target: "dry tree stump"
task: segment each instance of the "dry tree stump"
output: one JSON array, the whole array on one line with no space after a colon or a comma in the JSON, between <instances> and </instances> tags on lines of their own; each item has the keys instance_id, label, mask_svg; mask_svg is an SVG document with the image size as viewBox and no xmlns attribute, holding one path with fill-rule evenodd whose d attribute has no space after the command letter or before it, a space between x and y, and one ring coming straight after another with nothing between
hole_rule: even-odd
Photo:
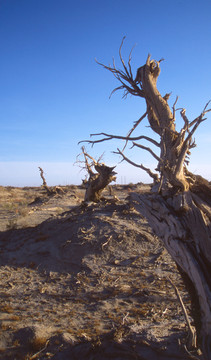
<instances>
[{"instance_id":1,"label":"dry tree stump","mask_svg":"<svg viewBox=\"0 0 211 360\"><path fill-rule=\"evenodd\" d=\"M102 193L103 191L111 182L116 180L116 172L114 172L114 167L110 167L101 162L100 163L100 159L97 161L87 153L84 147L82 147L82 153L84 157L85 169L87 170L88 174L88 180L84 181L83 182L86 188L85 196L84 201L90 201L97 202L101 200L102 198ZM94 169L96 172L93 171L93 167Z\"/></svg>"}]
</instances>

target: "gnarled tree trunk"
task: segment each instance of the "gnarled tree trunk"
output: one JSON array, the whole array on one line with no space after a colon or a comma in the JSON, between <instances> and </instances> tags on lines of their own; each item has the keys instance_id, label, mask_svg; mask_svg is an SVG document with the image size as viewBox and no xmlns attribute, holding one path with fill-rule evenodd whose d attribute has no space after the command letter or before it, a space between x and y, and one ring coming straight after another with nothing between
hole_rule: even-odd
<instances>
[{"instance_id":1,"label":"gnarled tree trunk","mask_svg":"<svg viewBox=\"0 0 211 360\"><path fill-rule=\"evenodd\" d=\"M143 215L147 218L155 234L161 238L166 248L181 270L188 276L193 286L188 288L193 301L195 296L198 298L199 308L194 307L193 314L197 331L200 347L202 348L205 359L211 359L211 257L211 197L211 189L208 190L206 201L191 191L171 196L165 199L159 194L141 195L135 193L131 194L131 201L134 207Z\"/></svg>"},{"instance_id":2,"label":"gnarled tree trunk","mask_svg":"<svg viewBox=\"0 0 211 360\"><path fill-rule=\"evenodd\" d=\"M175 121L177 97L171 110L168 103L170 93L162 96L157 88L157 80L160 73L160 63L162 59L158 61L151 60L149 55L145 64L138 69L134 79L131 67L131 53L127 66L122 58L121 53L122 42L119 53L123 70L117 69L114 63L113 67L100 64L114 75L122 84L112 92L120 89L124 90L124 98L128 93L145 99L146 105L146 112L134 125L126 136L102 133L93 135L104 136L99 140L85 140L92 144L111 139L121 139L126 141L123 150L117 149L117 154L121 155L124 160L135 166L145 170L153 178L154 184L151 194L131 194L131 200L133 204L148 220L156 235L160 237L180 269L188 277L192 289L188 288L190 292L194 291L197 297L199 308L195 310L195 318L201 320L196 322L198 342L206 360L211 360L211 189L208 183L202 181L202 177L191 174L187 169L191 149L196 146L192 139L195 132L200 123L205 120L204 115L211 110L207 109L209 102L205 106L201 114L192 121L188 120L185 109L180 109L180 114L184 122L183 127L177 132ZM158 162L155 174L143 165L132 162L124 153L125 148L128 142L132 142L132 146L147 150ZM160 143L144 135L136 136L131 136L133 132L147 115L151 129L160 136ZM152 149L136 142L143 139L156 146L159 153L155 153Z\"/></svg>"},{"instance_id":3,"label":"gnarled tree trunk","mask_svg":"<svg viewBox=\"0 0 211 360\"><path fill-rule=\"evenodd\" d=\"M90 201L97 202L101 200L103 191L109 183L116 180L114 169L116 167L109 167L104 164L99 162L99 160L97 161L86 152L84 147L82 147L82 152L84 156L85 162L85 166L88 172L89 176L89 177L85 184L86 188L85 196L84 200L86 201ZM96 171L96 174L92 169L93 166ZM89 164L88 158L92 161Z\"/></svg>"},{"instance_id":4,"label":"gnarled tree trunk","mask_svg":"<svg viewBox=\"0 0 211 360\"><path fill-rule=\"evenodd\" d=\"M115 176L114 178L115 172L113 171L114 167L109 167L103 164L97 164L99 165L95 165L95 169L98 173L93 176L90 176L90 177L87 183L87 187L85 195L85 201L92 201L97 202L101 200L103 190L104 190L109 183L115 180Z\"/></svg>"}]
</instances>

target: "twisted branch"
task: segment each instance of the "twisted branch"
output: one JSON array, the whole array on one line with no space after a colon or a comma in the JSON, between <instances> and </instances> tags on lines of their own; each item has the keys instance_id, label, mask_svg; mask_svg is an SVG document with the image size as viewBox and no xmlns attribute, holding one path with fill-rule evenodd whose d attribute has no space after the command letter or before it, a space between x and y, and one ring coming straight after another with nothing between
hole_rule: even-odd
<instances>
[{"instance_id":1,"label":"twisted branch","mask_svg":"<svg viewBox=\"0 0 211 360\"><path fill-rule=\"evenodd\" d=\"M111 92L110 97L118 90L125 90L122 98L126 98L129 93L135 96L137 96L144 97L144 93L141 88L137 85L137 83L136 79L133 79L133 76L130 63L131 61L131 55L133 48L131 51L129 57L128 64L129 70L128 70L122 57L121 51L125 38L124 36L119 49L119 54L120 60L123 66L124 70L117 69L113 60L113 67L109 66L107 66L99 62L95 59L95 60L99 65L108 70L109 70L122 85L116 88Z\"/></svg>"},{"instance_id":2,"label":"twisted branch","mask_svg":"<svg viewBox=\"0 0 211 360\"><path fill-rule=\"evenodd\" d=\"M85 142L86 142L93 145L97 143L98 143L113 139L117 139L129 141L142 140L142 139L146 140L150 142L156 146L160 148L160 143L149 137L143 135L135 137L126 136L122 136L118 135L109 134L102 132L103 133L90 134L91 138L93 136L105 136L107 137L96 140L83 140L77 143L79 144Z\"/></svg>"},{"instance_id":3,"label":"twisted branch","mask_svg":"<svg viewBox=\"0 0 211 360\"><path fill-rule=\"evenodd\" d=\"M157 161L161 162L163 160L155 154L151 149L152 148L147 147L137 143L133 142L133 146L130 148L133 148L135 146L145 150L149 152L150 152L150 153Z\"/></svg>"},{"instance_id":4,"label":"twisted branch","mask_svg":"<svg viewBox=\"0 0 211 360\"><path fill-rule=\"evenodd\" d=\"M117 149L119 151L115 152L112 153L114 153L122 156L123 160L124 160L130 164L147 172L148 175L153 178L154 181L157 182L159 181L159 179L158 175L154 173L148 168L147 168L142 164L138 164L134 162L125 156L122 151L118 148Z\"/></svg>"}]
</instances>

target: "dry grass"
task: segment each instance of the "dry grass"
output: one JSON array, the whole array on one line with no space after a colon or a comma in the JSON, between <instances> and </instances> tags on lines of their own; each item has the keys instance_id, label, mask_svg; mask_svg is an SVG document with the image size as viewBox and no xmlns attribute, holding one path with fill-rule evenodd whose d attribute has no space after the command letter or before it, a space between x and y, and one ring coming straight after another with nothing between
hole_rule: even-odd
<instances>
[{"instance_id":1,"label":"dry grass","mask_svg":"<svg viewBox=\"0 0 211 360\"><path fill-rule=\"evenodd\" d=\"M31 345L32 350L35 351L40 351L45 345L47 340L46 337L41 337L34 339L34 340Z\"/></svg>"},{"instance_id":2,"label":"dry grass","mask_svg":"<svg viewBox=\"0 0 211 360\"><path fill-rule=\"evenodd\" d=\"M14 311L13 307L12 307L9 305L3 305L5 306L1 306L0 309L1 313L2 312L10 314L15 312Z\"/></svg>"},{"instance_id":3,"label":"dry grass","mask_svg":"<svg viewBox=\"0 0 211 360\"><path fill-rule=\"evenodd\" d=\"M48 343L47 339L44 337L39 337L41 338L37 338L31 343L29 352L24 356L23 360L28 360L39 359L39 353L43 350L41 349L45 349L45 348Z\"/></svg>"}]
</instances>

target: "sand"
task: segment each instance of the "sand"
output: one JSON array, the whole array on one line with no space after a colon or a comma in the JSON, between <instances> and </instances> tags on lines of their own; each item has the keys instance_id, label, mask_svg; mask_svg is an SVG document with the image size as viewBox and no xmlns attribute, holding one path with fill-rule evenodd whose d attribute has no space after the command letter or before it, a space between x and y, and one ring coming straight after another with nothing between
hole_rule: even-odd
<instances>
[{"instance_id":1,"label":"sand","mask_svg":"<svg viewBox=\"0 0 211 360\"><path fill-rule=\"evenodd\" d=\"M191 359L185 348L188 331L180 304L168 279L169 277L177 287L184 302L190 317L190 299L175 265L160 241L152 232L147 222L129 203L127 199L131 191L141 192L150 190L148 185L139 184L135 186L115 186L114 193L120 199L116 201L105 191L105 200L100 203L83 203L84 189L74 186L63 187L65 194L48 197L42 188L10 188L0 187L0 312L0 359L101 359Z\"/></svg>"}]
</instances>

